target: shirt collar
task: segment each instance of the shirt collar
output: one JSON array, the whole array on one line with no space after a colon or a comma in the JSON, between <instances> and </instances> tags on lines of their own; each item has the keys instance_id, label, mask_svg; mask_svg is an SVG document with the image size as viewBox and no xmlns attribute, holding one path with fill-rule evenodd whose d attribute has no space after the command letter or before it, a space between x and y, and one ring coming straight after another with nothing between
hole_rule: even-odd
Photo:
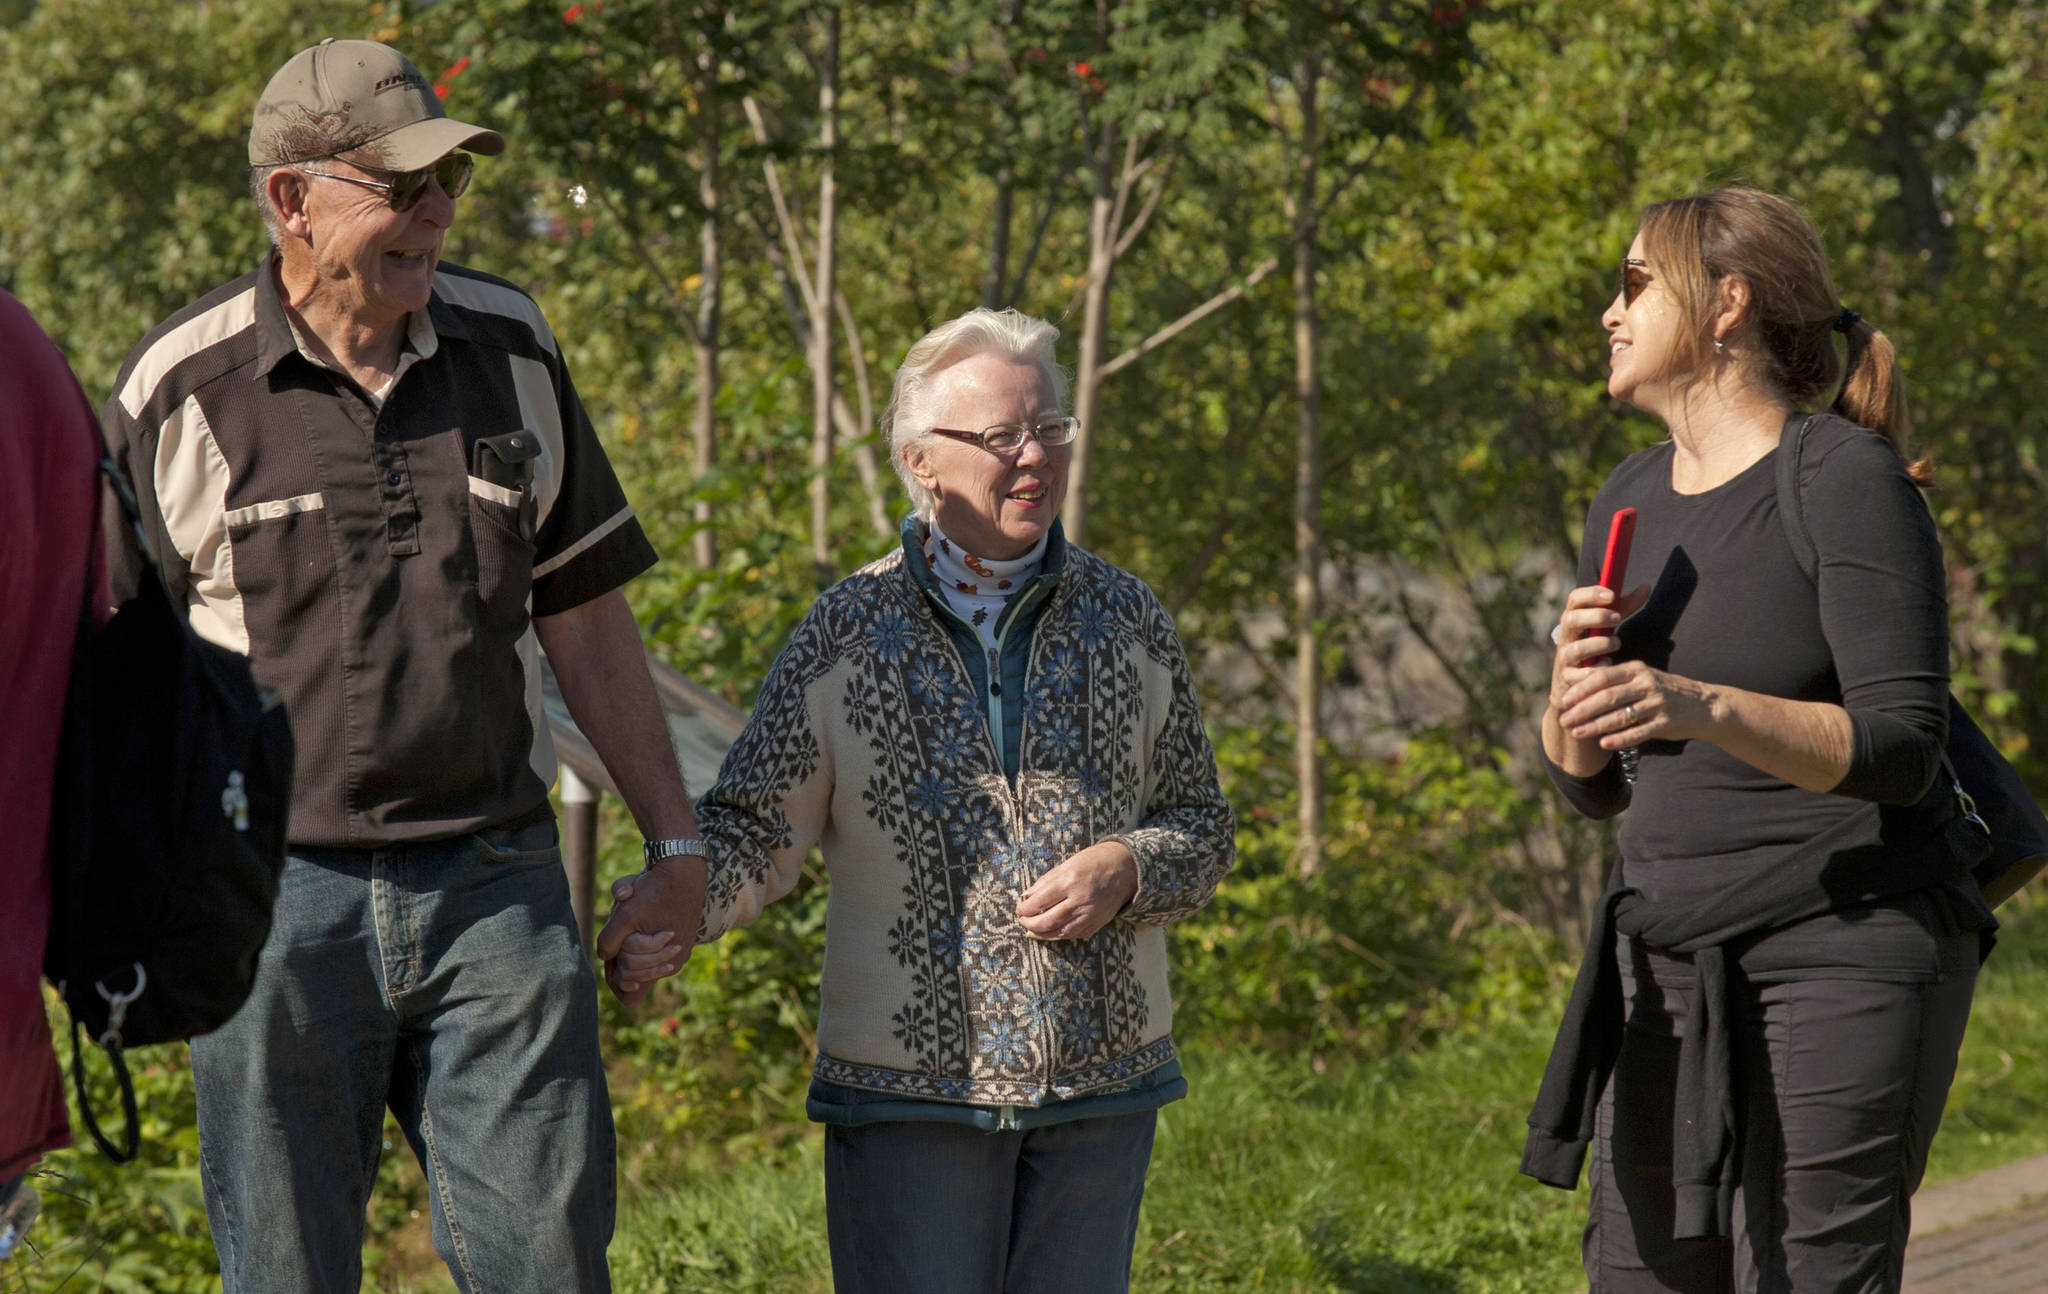
<instances>
[{"instance_id":1,"label":"shirt collar","mask_svg":"<svg viewBox=\"0 0 2048 1294\"><path fill-rule=\"evenodd\" d=\"M274 247L257 273L255 323L258 342L257 362L251 378L264 381L287 356L297 355L318 367L325 367L307 348L279 293L281 256ZM407 318L406 344L400 362L400 373L414 361L429 358L437 352L442 331L457 336L468 336L458 317L444 305L437 293L430 296L427 309L412 312Z\"/></svg>"}]
</instances>

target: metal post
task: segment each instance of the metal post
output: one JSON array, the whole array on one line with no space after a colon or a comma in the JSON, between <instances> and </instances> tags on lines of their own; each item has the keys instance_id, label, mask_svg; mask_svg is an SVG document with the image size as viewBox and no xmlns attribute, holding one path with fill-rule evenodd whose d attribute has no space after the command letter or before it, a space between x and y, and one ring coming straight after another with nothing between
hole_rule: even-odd
<instances>
[{"instance_id":1,"label":"metal post","mask_svg":"<svg viewBox=\"0 0 2048 1294\"><path fill-rule=\"evenodd\" d=\"M596 870L599 788L586 780L566 763L558 766L560 795L563 811L562 831L563 843L562 855L582 945L587 951L591 948L594 935L594 899Z\"/></svg>"}]
</instances>

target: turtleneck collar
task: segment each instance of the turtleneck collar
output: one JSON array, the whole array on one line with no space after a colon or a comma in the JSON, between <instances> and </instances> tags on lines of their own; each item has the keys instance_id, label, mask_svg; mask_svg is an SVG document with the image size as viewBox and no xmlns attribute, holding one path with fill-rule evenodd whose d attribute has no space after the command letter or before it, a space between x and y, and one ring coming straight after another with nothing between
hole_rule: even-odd
<instances>
[{"instance_id":1,"label":"turtleneck collar","mask_svg":"<svg viewBox=\"0 0 2048 1294\"><path fill-rule=\"evenodd\" d=\"M1049 536L1043 536L1029 551L1014 559L993 559L974 554L946 535L935 520L927 524L920 548L938 589L950 607L972 626L986 647L994 649L996 628L1007 603L1044 569Z\"/></svg>"}]
</instances>

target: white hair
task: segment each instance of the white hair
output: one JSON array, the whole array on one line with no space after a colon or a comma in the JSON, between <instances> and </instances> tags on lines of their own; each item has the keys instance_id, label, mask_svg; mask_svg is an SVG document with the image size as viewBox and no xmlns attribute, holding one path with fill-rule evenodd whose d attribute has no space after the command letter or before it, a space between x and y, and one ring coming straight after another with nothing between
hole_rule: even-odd
<instances>
[{"instance_id":1,"label":"white hair","mask_svg":"<svg viewBox=\"0 0 2048 1294\"><path fill-rule=\"evenodd\" d=\"M935 378L953 365L979 354L995 353L1033 364L1047 377L1057 408L1065 410L1068 391L1067 375L1054 356L1054 343L1060 331L1047 321L1009 309L997 311L982 306L935 327L910 347L895 375L890 401L880 417L880 428L891 463L907 489L916 515L928 522L934 514L935 498L914 478L905 460L905 450L932 444L932 388Z\"/></svg>"}]
</instances>

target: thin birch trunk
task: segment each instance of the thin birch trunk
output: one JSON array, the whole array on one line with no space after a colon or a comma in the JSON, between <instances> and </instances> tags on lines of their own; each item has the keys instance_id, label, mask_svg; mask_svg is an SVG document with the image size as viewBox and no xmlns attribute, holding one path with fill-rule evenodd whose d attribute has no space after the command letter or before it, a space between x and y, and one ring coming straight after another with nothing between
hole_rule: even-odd
<instances>
[{"instance_id":1,"label":"thin birch trunk","mask_svg":"<svg viewBox=\"0 0 2048 1294\"><path fill-rule=\"evenodd\" d=\"M1068 541L1085 546L1088 539L1087 493L1094 435L1099 412L1109 295L1116 262L1118 187L1110 172L1119 145L1116 122L1104 121L1094 159L1089 231L1089 259L1075 389L1074 414L1079 423L1068 470L1065 499L1060 516Z\"/></svg>"},{"instance_id":2,"label":"thin birch trunk","mask_svg":"<svg viewBox=\"0 0 2048 1294\"><path fill-rule=\"evenodd\" d=\"M1314 875L1322 866L1323 790L1319 750L1321 738L1319 636L1321 593L1322 527L1319 340L1315 275L1318 228L1317 184L1319 59L1313 53L1305 59L1297 89L1302 117L1293 226L1294 343L1296 352L1297 439L1295 617L1296 641L1296 751L1299 809L1296 866L1302 876Z\"/></svg>"},{"instance_id":3,"label":"thin birch trunk","mask_svg":"<svg viewBox=\"0 0 2048 1294\"><path fill-rule=\"evenodd\" d=\"M829 476L833 439L833 307L836 294L836 235L837 205L835 163L838 143L836 98L841 17L835 7L824 10L825 41L819 66L820 145L822 157L818 196L818 228L816 254L816 282L810 297L814 429L811 458L812 478L810 484L812 555L817 582L822 589L834 579L829 526Z\"/></svg>"},{"instance_id":4,"label":"thin birch trunk","mask_svg":"<svg viewBox=\"0 0 2048 1294\"><path fill-rule=\"evenodd\" d=\"M719 155L721 126L717 103L718 56L709 30L698 56L698 140L700 155L700 200L704 213L701 225L701 280L693 348L696 377L693 468L700 481L715 467L717 442L715 407L719 383L719 335L722 283ZM700 568L708 571L717 565L718 548L711 501L699 498L694 505L693 555Z\"/></svg>"}]
</instances>

